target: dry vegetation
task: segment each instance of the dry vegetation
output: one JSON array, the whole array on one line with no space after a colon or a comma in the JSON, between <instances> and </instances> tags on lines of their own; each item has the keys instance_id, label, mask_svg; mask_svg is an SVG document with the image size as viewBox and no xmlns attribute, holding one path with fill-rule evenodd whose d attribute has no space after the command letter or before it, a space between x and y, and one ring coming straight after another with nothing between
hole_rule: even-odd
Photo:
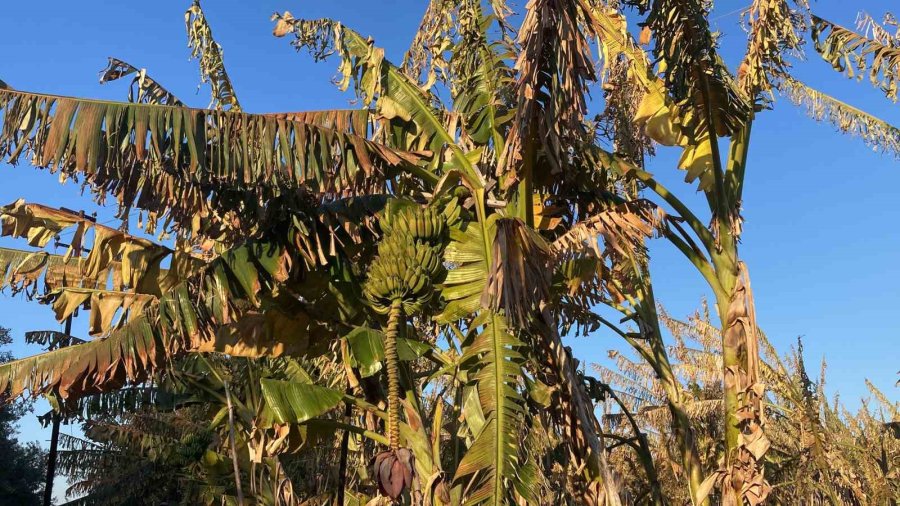
<instances>
[{"instance_id":1,"label":"dry vegetation","mask_svg":"<svg viewBox=\"0 0 900 506\"><path fill-rule=\"evenodd\" d=\"M855 414L824 395L824 367L814 382L805 367L801 343L786 355L774 350L757 325L749 269L739 255L742 198L753 121L782 95L824 121L890 155L900 155L900 130L795 79L789 72L806 39L840 73L861 74L896 101L900 54L896 20L861 16L855 31L812 15L805 0L754 0L744 13L748 50L737 70L724 66L710 24L710 2L699 0L532 0L515 12L502 0L431 0L410 50L393 64L373 40L334 20L274 14L274 35L320 59L338 62L337 84L357 97L360 109L276 114L244 113L199 0L185 14L189 47L213 93L209 109L190 108L143 69L111 57L101 81L131 80L127 103L73 98L22 91L0 81L0 161L46 169L89 189L96 201L115 206L122 227L100 225L82 213L22 201L0 208L2 235L26 241L31 249L0 249L0 282L7 291L50 306L60 322L87 315L91 337L39 332L28 337L51 351L0 365L0 397L46 396L62 418L84 422L84 438L63 436L59 470L74 479L70 504L425 505L897 504L900 499L900 417L897 404L870 385L872 396ZM649 239L669 242L708 285L712 305L682 323L662 311L650 277ZM602 333L617 335L616 368L589 368L564 345L564 338ZM644 167L660 149L678 149L686 187L669 190ZM676 194L702 191L709 207L690 208Z\"/></svg>"}]
</instances>

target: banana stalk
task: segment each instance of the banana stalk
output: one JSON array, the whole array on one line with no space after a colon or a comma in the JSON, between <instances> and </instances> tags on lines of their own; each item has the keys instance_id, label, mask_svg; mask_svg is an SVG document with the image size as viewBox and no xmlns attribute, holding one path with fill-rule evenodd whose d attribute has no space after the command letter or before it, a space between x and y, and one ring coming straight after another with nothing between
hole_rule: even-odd
<instances>
[{"instance_id":1,"label":"banana stalk","mask_svg":"<svg viewBox=\"0 0 900 506\"><path fill-rule=\"evenodd\" d=\"M386 366L388 378L388 432L391 450L397 450L401 447L399 441L400 433L399 425L400 421L400 401L399 358L397 350L397 338L403 313L401 299L397 298L392 304L390 309L387 328L385 334L385 342L384 346Z\"/></svg>"}]
</instances>

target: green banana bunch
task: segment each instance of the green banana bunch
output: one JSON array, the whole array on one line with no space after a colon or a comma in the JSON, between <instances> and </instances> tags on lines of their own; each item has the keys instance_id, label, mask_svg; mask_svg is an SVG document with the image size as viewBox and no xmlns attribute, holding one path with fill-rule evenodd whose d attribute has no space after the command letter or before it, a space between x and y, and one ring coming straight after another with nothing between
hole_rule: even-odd
<instances>
[{"instance_id":1,"label":"green banana bunch","mask_svg":"<svg viewBox=\"0 0 900 506\"><path fill-rule=\"evenodd\" d=\"M429 245L435 246L443 242L446 230L446 221L444 217L432 208L418 208L411 206L390 205L381 222L381 226L386 235L397 233L405 233L409 235L416 241L420 241Z\"/></svg>"},{"instance_id":2,"label":"green banana bunch","mask_svg":"<svg viewBox=\"0 0 900 506\"><path fill-rule=\"evenodd\" d=\"M422 208L412 205L395 205L389 207L381 221L385 234L378 247L378 254L369 269L368 279L363 292L373 308L381 314L387 314L394 300L401 300L405 315L421 311L433 297L433 285L445 272L442 258L444 241L446 234L446 224L442 215L429 208Z\"/></svg>"},{"instance_id":3,"label":"green banana bunch","mask_svg":"<svg viewBox=\"0 0 900 506\"><path fill-rule=\"evenodd\" d=\"M397 258L406 257L412 257L412 263L421 267L433 280L439 278L444 271L441 249L420 240L414 239L410 234L393 232L388 235L379 243L378 250L379 257Z\"/></svg>"}]
</instances>

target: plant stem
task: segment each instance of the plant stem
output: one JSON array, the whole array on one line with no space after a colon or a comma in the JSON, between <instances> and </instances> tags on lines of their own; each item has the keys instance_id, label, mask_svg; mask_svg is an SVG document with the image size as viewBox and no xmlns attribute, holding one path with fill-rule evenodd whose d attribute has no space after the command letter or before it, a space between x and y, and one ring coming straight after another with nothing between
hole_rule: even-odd
<instances>
[{"instance_id":1,"label":"plant stem","mask_svg":"<svg viewBox=\"0 0 900 506\"><path fill-rule=\"evenodd\" d=\"M388 433L391 449L396 450L400 448L400 416L399 412L400 406L399 358L397 350L397 338L402 312L402 301L398 298L392 304L390 309L388 323L385 335L385 359L388 378Z\"/></svg>"},{"instance_id":2,"label":"plant stem","mask_svg":"<svg viewBox=\"0 0 900 506\"><path fill-rule=\"evenodd\" d=\"M654 505L661 506L665 504L661 485L658 478L658 474L653 460L653 456L645 434L641 431L639 426L630 411L610 387L607 392L618 405L629 421L636 438L637 442L635 449L641 463L644 468L649 484Z\"/></svg>"},{"instance_id":3,"label":"plant stem","mask_svg":"<svg viewBox=\"0 0 900 506\"><path fill-rule=\"evenodd\" d=\"M231 449L231 453L234 473L235 475L235 482L238 505L240 506L244 506L244 500L242 488L240 472L237 454L234 431L234 423L233 406L231 400L230 388L228 382L224 382L229 420L229 442Z\"/></svg>"},{"instance_id":4,"label":"plant stem","mask_svg":"<svg viewBox=\"0 0 900 506\"><path fill-rule=\"evenodd\" d=\"M344 430L341 442L338 475L338 482L336 498L336 505L343 506L345 502L346 474L347 467L350 430ZM352 413L352 404L347 403L345 407L344 416L344 421L349 424L349 420Z\"/></svg>"}]
</instances>

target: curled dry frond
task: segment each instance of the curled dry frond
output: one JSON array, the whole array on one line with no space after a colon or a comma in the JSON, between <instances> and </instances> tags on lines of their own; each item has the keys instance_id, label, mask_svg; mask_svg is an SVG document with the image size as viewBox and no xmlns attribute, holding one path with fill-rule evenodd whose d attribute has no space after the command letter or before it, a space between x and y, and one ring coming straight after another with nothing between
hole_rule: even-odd
<instances>
[{"instance_id":1,"label":"curled dry frond","mask_svg":"<svg viewBox=\"0 0 900 506\"><path fill-rule=\"evenodd\" d=\"M557 0L533 0L529 2L519 35L520 52L514 69L518 72L514 121L509 131L498 171L503 178L503 186L509 188L518 178L523 164L533 164L536 157L536 149L540 148L550 168L546 173L534 173L534 180L541 188L556 187L565 175L569 162L569 149L584 142L585 138L584 116L587 109L587 84L596 79L588 37L595 35L592 26L581 21L587 17L582 3Z\"/></svg>"},{"instance_id":2,"label":"curled dry frond","mask_svg":"<svg viewBox=\"0 0 900 506\"><path fill-rule=\"evenodd\" d=\"M603 255L598 240L602 239L605 245L604 249L635 260L644 249L644 240L652 235L661 226L666 217L663 210L647 200L641 199L616 205L605 211L600 212L577 223L551 244L550 249L553 255L558 258L570 256L579 251L591 248L598 257Z\"/></svg>"},{"instance_id":3,"label":"curled dry frond","mask_svg":"<svg viewBox=\"0 0 900 506\"><path fill-rule=\"evenodd\" d=\"M362 193L379 193L389 172L409 167L419 159L413 154L399 152L355 134L319 126L329 114L317 113L303 118L311 123L271 116L154 105L117 103L4 90L0 91L2 126L0 133L0 157L14 164L28 151L32 165L61 172L64 177L83 177L101 202L111 193L122 208L135 207L146 210L154 222L165 217L180 225L184 234L217 238L230 234L239 238L257 232L261 220L297 200L302 191L347 196Z\"/></svg>"},{"instance_id":4,"label":"curled dry frond","mask_svg":"<svg viewBox=\"0 0 900 506\"><path fill-rule=\"evenodd\" d=\"M437 111L433 107L434 97L419 86L385 58L383 49L376 46L371 38L367 39L341 23L328 19L307 20L294 18L290 12L273 15L272 20L276 22L273 34L278 37L294 34L293 45L298 49L306 48L318 61L336 53L341 60L338 70L337 84L341 90L347 90L353 81L356 93L365 107L373 106L377 115L389 121L398 132L393 134L393 146L400 146L409 151L424 151L432 155L433 164L441 163L442 157L438 156L448 146L453 147L455 141L446 131Z\"/></svg>"},{"instance_id":5,"label":"curled dry frond","mask_svg":"<svg viewBox=\"0 0 900 506\"><path fill-rule=\"evenodd\" d=\"M798 106L804 106L809 116L818 121L826 121L843 133L860 138L869 146L878 151L891 154L895 157L900 158L900 129L880 119L810 87L799 81L790 78L783 81L779 89L785 96Z\"/></svg>"},{"instance_id":6,"label":"curled dry frond","mask_svg":"<svg viewBox=\"0 0 900 506\"><path fill-rule=\"evenodd\" d=\"M502 31L503 41L508 42L505 18L510 12L503 0L495 0L490 3L494 16L483 16L482 0L430 0L413 40L405 55L401 67L406 75L422 84L423 88L428 90L438 81L446 83L450 80L458 79L466 75L453 67L452 61L461 46L469 45L472 41L466 39L471 36L471 31L485 31L496 22Z\"/></svg>"},{"instance_id":7,"label":"curled dry frond","mask_svg":"<svg viewBox=\"0 0 900 506\"><path fill-rule=\"evenodd\" d=\"M881 23L875 20L872 16L865 12L861 12L857 17L857 28L862 31L864 36L875 40L884 45L894 47L900 47L900 24L897 19L892 13L886 13ZM893 26L894 33L892 33L888 26Z\"/></svg>"},{"instance_id":8,"label":"curled dry frond","mask_svg":"<svg viewBox=\"0 0 900 506\"><path fill-rule=\"evenodd\" d=\"M881 89L891 100L896 101L898 97L898 85L900 85L900 46L885 44L876 39L870 39L856 33L851 30L816 16L812 16L812 33L817 52L839 72L846 73L848 77L856 77L860 80L867 71L870 82Z\"/></svg>"},{"instance_id":9,"label":"curled dry frond","mask_svg":"<svg viewBox=\"0 0 900 506\"><path fill-rule=\"evenodd\" d=\"M201 82L210 84L212 91L211 107L215 106L216 110L226 110L241 111L241 107L223 61L223 49L213 37L211 29L200 5L200 0L194 0L192 6L185 12L185 24L188 36L188 45L191 50L191 57L199 59Z\"/></svg>"},{"instance_id":10,"label":"curled dry frond","mask_svg":"<svg viewBox=\"0 0 900 506\"><path fill-rule=\"evenodd\" d=\"M518 218L504 218L497 220L497 229L493 244L491 269L481 299L482 306L498 311L502 309L508 323L516 328L525 328L534 315L549 298L550 286L549 247L541 236Z\"/></svg>"},{"instance_id":11,"label":"curled dry frond","mask_svg":"<svg viewBox=\"0 0 900 506\"><path fill-rule=\"evenodd\" d=\"M738 73L739 86L744 94L752 99L756 98L759 93L771 92L774 83L787 78L790 65L785 59L785 54L801 56L802 35L806 29L805 19L808 15L808 5L806 0L794 0L795 8L790 7L788 0L755 0L744 14L745 18L749 25L748 47Z\"/></svg>"},{"instance_id":12,"label":"curled dry frond","mask_svg":"<svg viewBox=\"0 0 900 506\"><path fill-rule=\"evenodd\" d=\"M456 10L460 2L448 0L431 0L428 4L417 31L404 57L401 67L406 75L420 83L423 88L428 90L439 80L443 82L447 79L449 71L449 63L447 54L454 42L456 35Z\"/></svg>"},{"instance_id":13,"label":"curled dry frond","mask_svg":"<svg viewBox=\"0 0 900 506\"><path fill-rule=\"evenodd\" d=\"M606 70L607 76L604 85L605 106L603 112L595 118L597 136L611 140L614 153L639 167L644 167L645 155L652 155L654 151L651 138L647 135L646 131L634 122L636 112L646 93L645 89L632 77L632 63L623 55L614 60L607 61Z\"/></svg>"},{"instance_id":14,"label":"curled dry frond","mask_svg":"<svg viewBox=\"0 0 900 506\"><path fill-rule=\"evenodd\" d=\"M183 102L148 75L146 69L139 69L120 59L109 57L108 66L100 72L100 83L102 84L134 75L130 84L128 102L177 106L184 106Z\"/></svg>"}]
</instances>

